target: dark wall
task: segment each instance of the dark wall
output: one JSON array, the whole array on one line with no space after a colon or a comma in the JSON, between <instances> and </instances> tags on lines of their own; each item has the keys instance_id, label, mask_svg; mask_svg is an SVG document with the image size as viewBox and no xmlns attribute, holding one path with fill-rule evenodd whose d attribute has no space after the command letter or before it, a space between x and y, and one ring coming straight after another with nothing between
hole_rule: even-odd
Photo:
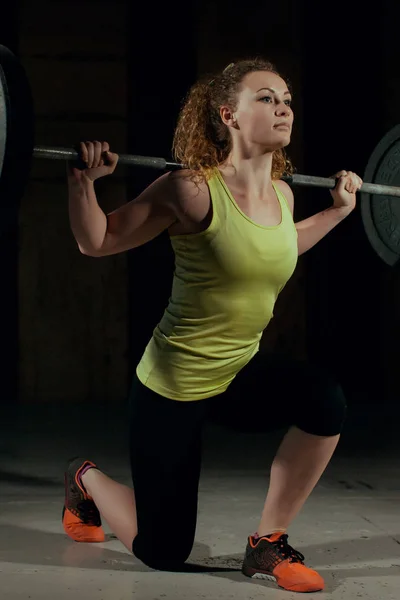
<instances>
[{"instance_id":1,"label":"dark wall","mask_svg":"<svg viewBox=\"0 0 400 600\"><path fill-rule=\"evenodd\" d=\"M181 102L188 89L196 79L196 27L195 12L187 2L177 1L173 11L168 3L158 6L155 19L154 6L150 3L141 6L141 23L149 23L150 27L136 27L134 35L128 36L129 72L128 94L129 115L128 126L129 146L132 153L162 157L172 160L171 153L173 133ZM155 326L167 304L171 288L173 269L173 256L167 232L146 245L129 252L129 273L130 351L129 370L132 375ZM159 172L139 170L131 173L129 179L129 197L135 197L153 180L160 176ZM131 2L128 19L132 24L137 17L137 8Z\"/></svg>"},{"instance_id":2,"label":"dark wall","mask_svg":"<svg viewBox=\"0 0 400 600\"><path fill-rule=\"evenodd\" d=\"M395 125L395 118L391 124L385 117L391 100L386 92L384 63L389 47L394 48L395 44L386 33L382 10L376 11L361 10L357 3L335 2L335 18L327 18L327 10L321 3L305 2L303 15L304 41L303 59L304 121L305 135L304 156L306 172L328 177L342 169L355 171L362 177L370 154L388 127ZM381 392L384 373L382 369L381 322L380 316L384 310L386 291L383 281L387 269L372 251L363 229L359 203L356 211L305 256L307 279L307 325L309 354L314 359L331 365L342 383L352 403L365 404L385 400ZM321 209L329 204L330 198L326 192L310 190L307 194L310 214L317 208Z\"/></svg>"},{"instance_id":3,"label":"dark wall","mask_svg":"<svg viewBox=\"0 0 400 600\"><path fill-rule=\"evenodd\" d=\"M69 227L65 163L58 161L34 161L28 188L21 202L19 260L19 295L20 351L19 374L21 400L27 402L75 402L112 403L125 398L128 381L127 364L128 335L127 330L126 255L120 255L98 259L81 255ZM39 0L35 3L21 2L19 18L19 54L31 84L35 109L36 145L71 146L81 140L107 140L112 148L124 153L127 142L127 6L124 0L114 0L111 8L108 2L75 2ZM99 201L106 212L126 202L126 184L123 168L115 174L96 183Z\"/></svg>"}]
</instances>

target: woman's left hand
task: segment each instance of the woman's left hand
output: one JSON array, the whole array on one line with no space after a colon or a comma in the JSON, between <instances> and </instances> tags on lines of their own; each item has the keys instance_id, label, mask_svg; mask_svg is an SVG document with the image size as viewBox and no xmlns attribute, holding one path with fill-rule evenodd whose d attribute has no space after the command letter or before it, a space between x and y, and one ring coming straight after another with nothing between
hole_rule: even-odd
<instances>
[{"instance_id":1,"label":"woman's left hand","mask_svg":"<svg viewBox=\"0 0 400 600\"><path fill-rule=\"evenodd\" d=\"M333 207L339 209L346 209L350 212L356 207L356 193L361 187L363 182L361 178L353 172L349 171L341 171L332 177L338 180L335 188L330 191L334 201L333 203Z\"/></svg>"}]
</instances>

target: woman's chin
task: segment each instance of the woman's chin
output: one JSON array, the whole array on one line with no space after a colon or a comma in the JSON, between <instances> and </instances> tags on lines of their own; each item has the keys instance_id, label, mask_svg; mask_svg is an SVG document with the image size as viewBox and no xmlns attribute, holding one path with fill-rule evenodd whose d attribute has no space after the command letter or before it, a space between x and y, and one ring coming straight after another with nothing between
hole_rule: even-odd
<instances>
[{"instance_id":1,"label":"woman's chin","mask_svg":"<svg viewBox=\"0 0 400 600\"><path fill-rule=\"evenodd\" d=\"M265 144L265 148L266 152L273 152L282 149L286 147L290 144L290 135L288 135L287 138L283 138L283 137L279 140L274 140L271 144L271 142Z\"/></svg>"}]
</instances>

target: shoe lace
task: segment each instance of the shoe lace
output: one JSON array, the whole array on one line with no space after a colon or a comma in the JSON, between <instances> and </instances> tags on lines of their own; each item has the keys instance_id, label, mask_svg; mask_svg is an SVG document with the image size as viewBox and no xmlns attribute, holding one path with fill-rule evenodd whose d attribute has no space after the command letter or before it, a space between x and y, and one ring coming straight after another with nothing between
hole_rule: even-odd
<instances>
[{"instance_id":1,"label":"shoe lace","mask_svg":"<svg viewBox=\"0 0 400 600\"><path fill-rule=\"evenodd\" d=\"M79 517L83 523L91 525L100 526L101 524L101 520L99 512L96 506L92 500L86 499L78 503L77 508L79 513Z\"/></svg>"},{"instance_id":2,"label":"shoe lace","mask_svg":"<svg viewBox=\"0 0 400 600\"><path fill-rule=\"evenodd\" d=\"M295 562L304 564L305 557L298 551L293 548L288 542L288 534L283 534L278 540L272 542L279 550L285 559L289 559L290 562Z\"/></svg>"}]
</instances>

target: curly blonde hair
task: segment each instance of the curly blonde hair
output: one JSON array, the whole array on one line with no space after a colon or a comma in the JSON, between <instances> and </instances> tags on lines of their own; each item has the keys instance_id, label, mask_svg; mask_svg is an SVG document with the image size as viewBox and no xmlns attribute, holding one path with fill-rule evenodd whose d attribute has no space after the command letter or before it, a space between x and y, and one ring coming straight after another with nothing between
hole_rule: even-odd
<instances>
[{"instance_id":1,"label":"curly blonde hair","mask_svg":"<svg viewBox=\"0 0 400 600\"><path fill-rule=\"evenodd\" d=\"M174 158L198 177L203 178L207 181L212 175L215 168L226 160L231 152L232 142L228 127L221 120L219 111L221 106L227 104L235 111L237 104L237 97L240 85L243 79L247 74L258 71L267 71L279 75L273 64L263 59L256 58L233 63L225 68L222 72L212 77L206 77L193 85L185 99L179 115L173 141L173 150ZM273 179L279 179L285 174L292 175L293 167L282 148L273 152L272 169L271 175Z\"/></svg>"}]
</instances>

